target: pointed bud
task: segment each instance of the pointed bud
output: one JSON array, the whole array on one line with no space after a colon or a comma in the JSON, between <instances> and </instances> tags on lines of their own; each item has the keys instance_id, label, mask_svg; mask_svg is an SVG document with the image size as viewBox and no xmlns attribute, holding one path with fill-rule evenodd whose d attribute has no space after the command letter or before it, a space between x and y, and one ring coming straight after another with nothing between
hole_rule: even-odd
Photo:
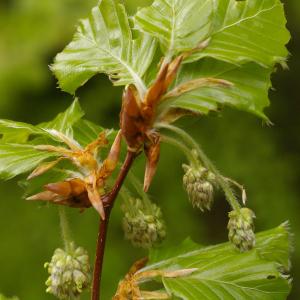
<instances>
[{"instance_id":1,"label":"pointed bud","mask_svg":"<svg viewBox=\"0 0 300 300\"><path fill-rule=\"evenodd\" d=\"M155 204L148 201L139 199L129 198L126 204L124 204L122 208L125 215L123 219L123 227L125 234L126 239L130 240L134 246L145 248L150 248L159 243L163 241L166 235L166 231L165 224L162 218L162 214L160 208Z\"/></svg>"},{"instance_id":2,"label":"pointed bud","mask_svg":"<svg viewBox=\"0 0 300 300\"><path fill-rule=\"evenodd\" d=\"M162 65L156 79L152 85L148 90L147 94L145 96L144 103L146 104L144 108L145 109L144 114L145 117L152 117L151 114L153 114L153 109L157 104L161 97L166 91L168 87L166 83L166 78L168 74L169 64L165 64L163 65ZM151 112L149 116L147 116L147 108L151 110Z\"/></svg>"},{"instance_id":3,"label":"pointed bud","mask_svg":"<svg viewBox=\"0 0 300 300\"><path fill-rule=\"evenodd\" d=\"M107 157L104 161L99 171L98 178L105 179L109 177L115 169L116 168L118 163L121 150L122 134L121 130L120 130L117 135Z\"/></svg>"},{"instance_id":4,"label":"pointed bud","mask_svg":"<svg viewBox=\"0 0 300 300\"><path fill-rule=\"evenodd\" d=\"M145 172L144 183L144 191L147 192L151 184L153 178L156 172L158 163L159 162L160 152L160 143L159 138L156 142L156 143L151 144L148 148L145 144L145 151L147 159Z\"/></svg>"},{"instance_id":5,"label":"pointed bud","mask_svg":"<svg viewBox=\"0 0 300 300\"><path fill-rule=\"evenodd\" d=\"M122 101L122 107L120 115L120 127L129 149L133 152L138 152L140 149L144 141L144 139L141 126L142 126L142 117L140 109L140 105L141 101L139 97L138 93L136 89L133 85L129 85L125 90L123 94Z\"/></svg>"},{"instance_id":6,"label":"pointed bud","mask_svg":"<svg viewBox=\"0 0 300 300\"><path fill-rule=\"evenodd\" d=\"M256 217L253 211L247 208L243 208L236 211L231 211L229 214L229 221L228 225L229 235L228 234L229 239L234 246L242 252L248 251L252 249L255 245L254 223L253 220Z\"/></svg>"},{"instance_id":7,"label":"pointed bud","mask_svg":"<svg viewBox=\"0 0 300 300\"><path fill-rule=\"evenodd\" d=\"M50 275L46 282L47 288L47 293L50 293L60 299L72 299L76 298L81 294L83 290L89 287L91 277L90 270L89 260L87 252L81 247L75 248L74 243L70 243L69 249L67 251L60 249L56 249L50 263L45 263L45 268L47 268L49 275Z\"/></svg>"},{"instance_id":8,"label":"pointed bud","mask_svg":"<svg viewBox=\"0 0 300 300\"><path fill-rule=\"evenodd\" d=\"M96 185L88 185L86 186L87 190L89 199L92 205L96 210L99 214L102 220L105 220L105 211L104 206L102 201L101 196L98 189Z\"/></svg>"},{"instance_id":9,"label":"pointed bud","mask_svg":"<svg viewBox=\"0 0 300 300\"><path fill-rule=\"evenodd\" d=\"M60 158L54 161L44 163L38 166L27 178L27 180L29 180L39 176L45 173L51 169L59 163L64 158Z\"/></svg>"},{"instance_id":10,"label":"pointed bud","mask_svg":"<svg viewBox=\"0 0 300 300\"><path fill-rule=\"evenodd\" d=\"M193 206L198 208L202 211L206 210L204 209L210 210L213 204L214 189L213 184L215 180L215 175L203 167L197 168L191 167L193 166L183 165L183 169L186 171L183 177L183 183L184 187Z\"/></svg>"}]
</instances>

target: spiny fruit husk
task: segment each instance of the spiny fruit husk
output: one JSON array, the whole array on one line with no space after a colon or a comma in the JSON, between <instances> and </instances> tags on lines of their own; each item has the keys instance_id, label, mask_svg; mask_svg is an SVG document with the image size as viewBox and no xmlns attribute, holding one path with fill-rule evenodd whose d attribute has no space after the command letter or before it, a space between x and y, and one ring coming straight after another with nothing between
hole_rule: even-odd
<instances>
[{"instance_id":1,"label":"spiny fruit husk","mask_svg":"<svg viewBox=\"0 0 300 300\"><path fill-rule=\"evenodd\" d=\"M206 210L204 209L210 210L213 204L214 200L214 188L213 184L215 180L215 175L207 170L206 168L202 167L195 168L195 167L188 165L183 165L183 169L186 171L183 177L183 183L184 187L193 206L194 207L198 208L202 211Z\"/></svg>"},{"instance_id":2,"label":"spiny fruit husk","mask_svg":"<svg viewBox=\"0 0 300 300\"><path fill-rule=\"evenodd\" d=\"M229 239L234 246L242 252L248 251L252 249L255 245L254 222L255 215L253 211L247 208L242 208L239 210L229 212L229 220L228 227L229 233L228 235Z\"/></svg>"},{"instance_id":3,"label":"spiny fruit husk","mask_svg":"<svg viewBox=\"0 0 300 300\"><path fill-rule=\"evenodd\" d=\"M134 246L148 249L162 242L166 235L166 231L165 224L162 218L162 214L160 208L156 204L152 203L148 200L144 200L139 199L129 198L123 206L124 215L123 222L123 227L125 234L125 238L131 241ZM144 203L146 201L149 203Z\"/></svg>"},{"instance_id":4,"label":"spiny fruit husk","mask_svg":"<svg viewBox=\"0 0 300 300\"><path fill-rule=\"evenodd\" d=\"M76 299L79 297L83 290L89 287L91 279L89 259L86 249L85 251L81 246L76 248L73 242L69 246L67 251L60 248L56 249L50 263L45 263L45 268L47 268L49 275L50 275L46 282L47 289L46 292L54 295L59 299Z\"/></svg>"}]
</instances>

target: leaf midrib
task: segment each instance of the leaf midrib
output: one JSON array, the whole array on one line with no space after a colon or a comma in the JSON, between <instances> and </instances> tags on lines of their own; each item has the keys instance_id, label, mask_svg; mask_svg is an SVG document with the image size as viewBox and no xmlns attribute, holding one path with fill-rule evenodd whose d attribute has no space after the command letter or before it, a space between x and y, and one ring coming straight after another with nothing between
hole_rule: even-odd
<instances>
[{"instance_id":1,"label":"leaf midrib","mask_svg":"<svg viewBox=\"0 0 300 300\"><path fill-rule=\"evenodd\" d=\"M95 45L95 48L99 50L101 53L101 51L109 55L118 62L125 67L131 76L135 83L140 95L142 99L147 90L146 86L144 82L136 71L131 68L126 61L123 60L117 56L112 52L100 47L95 39L92 40L87 37L86 35L82 35L83 39L84 39L91 43Z\"/></svg>"}]
</instances>

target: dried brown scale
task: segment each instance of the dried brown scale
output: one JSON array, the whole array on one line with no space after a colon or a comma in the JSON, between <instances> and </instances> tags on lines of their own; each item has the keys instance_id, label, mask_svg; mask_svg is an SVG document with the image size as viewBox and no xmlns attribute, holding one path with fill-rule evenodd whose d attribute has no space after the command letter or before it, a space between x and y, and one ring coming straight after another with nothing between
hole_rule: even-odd
<instances>
[{"instance_id":1,"label":"dried brown scale","mask_svg":"<svg viewBox=\"0 0 300 300\"><path fill-rule=\"evenodd\" d=\"M104 192L105 184L106 180L116 168L119 158L121 146L122 136L121 132L118 133L107 157L101 165L95 157L98 150L98 148L106 146L108 142L106 138L106 134L102 132L97 139L91 143L83 150L78 150L78 147L74 144L73 150L67 149L62 147L58 147L47 145L40 147L40 150L55 152L70 160L81 170L83 174L82 178L72 178L61 182L51 183L44 187L45 191L27 198L27 200L32 200L49 201L55 204L64 205L83 209L93 206L98 212L103 220L105 217L105 212L101 197ZM50 168L47 167L42 170L38 167L32 174L41 174ZM61 132L60 135L63 140L67 139ZM68 140L68 145L71 147L72 142Z\"/></svg>"},{"instance_id":2,"label":"dried brown scale","mask_svg":"<svg viewBox=\"0 0 300 300\"><path fill-rule=\"evenodd\" d=\"M183 60L183 56L179 56L170 63L162 62L158 75L154 82L150 87L145 95L144 99L140 99L139 95L136 89L133 85L129 85L125 90L123 94L122 107L120 115L120 127L127 144L129 151L140 152L144 145L144 149L147 159L145 171L144 188L146 192L149 188L156 171L159 159L160 147L160 142L159 133L154 130L153 126L156 116L156 108L159 103L176 77L178 71Z\"/></svg>"},{"instance_id":3,"label":"dried brown scale","mask_svg":"<svg viewBox=\"0 0 300 300\"><path fill-rule=\"evenodd\" d=\"M158 138L156 142L148 147L146 143L144 146L145 152L147 159L145 173L145 178L144 191L147 192L150 186L150 184L156 172L157 166L159 161L160 153L160 138Z\"/></svg>"},{"instance_id":4,"label":"dried brown scale","mask_svg":"<svg viewBox=\"0 0 300 300\"><path fill-rule=\"evenodd\" d=\"M134 86L130 85L124 91L122 101L122 107L120 115L120 127L123 135L126 141L128 148L134 152L138 151L143 143L144 139L144 135L142 126L143 124L143 118L141 112L140 113L139 101L136 94L136 90Z\"/></svg>"},{"instance_id":5,"label":"dried brown scale","mask_svg":"<svg viewBox=\"0 0 300 300\"><path fill-rule=\"evenodd\" d=\"M175 278L184 277L189 275L199 270L195 268L191 269L182 269L170 271L158 270L155 269L153 270L142 271L142 268L145 267L148 260L147 258L138 261L131 267L129 271L126 275L124 279L119 283L116 295L114 296L112 300L138 300L145 299L143 300L158 299L172 299L171 295L165 292L155 291L142 291L139 286L140 283L146 280L157 278Z\"/></svg>"}]
</instances>

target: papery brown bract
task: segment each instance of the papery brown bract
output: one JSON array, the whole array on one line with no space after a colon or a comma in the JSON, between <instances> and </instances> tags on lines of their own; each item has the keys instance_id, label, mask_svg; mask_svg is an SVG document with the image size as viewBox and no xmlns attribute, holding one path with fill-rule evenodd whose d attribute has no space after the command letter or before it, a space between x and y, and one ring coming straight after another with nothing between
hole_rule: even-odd
<instances>
[{"instance_id":1,"label":"papery brown bract","mask_svg":"<svg viewBox=\"0 0 300 300\"><path fill-rule=\"evenodd\" d=\"M145 153L147 158L145 171L144 182L144 191L147 192L149 188L153 178L156 172L158 163L159 162L160 152L160 139L158 138L155 142L148 144L150 145L145 144Z\"/></svg>"},{"instance_id":2,"label":"papery brown bract","mask_svg":"<svg viewBox=\"0 0 300 300\"><path fill-rule=\"evenodd\" d=\"M162 61L159 72L153 83L149 88L144 97L144 99L140 99L137 90L132 84L125 88L123 95L122 107L120 115L120 126L128 147L128 150L136 153L140 151L143 145L147 159L146 164L144 183L144 189L146 192L149 188L156 171L160 152L160 142L159 133L152 128L157 117L156 114L157 106L162 98L168 90L175 78L184 56L179 56L170 63Z\"/></svg>"},{"instance_id":3,"label":"papery brown bract","mask_svg":"<svg viewBox=\"0 0 300 300\"><path fill-rule=\"evenodd\" d=\"M107 157L103 163L99 162L96 157L98 148L106 146L108 142L106 138L106 132L101 132L96 140L91 143L84 149L79 149L78 147L74 150L67 149L62 147L57 147L50 145L45 145L39 146L39 150L55 152L63 157L57 159L68 159L76 165L82 174L82 178L71 178L64 181L54 183L50 183L44 186L45 191L27 198L27 200L38 201L48 201L56 204L79 208L83 209L92 206L97 210L103 220L105 219L105 212L101 197L108 177L110 176L117 166L120 153L122 137L121 131L119 131ZM56 165L57 161L40 166L33 172L29 179L42 174L47 171L52 167Z\"/></svg>"}]
</instances>

